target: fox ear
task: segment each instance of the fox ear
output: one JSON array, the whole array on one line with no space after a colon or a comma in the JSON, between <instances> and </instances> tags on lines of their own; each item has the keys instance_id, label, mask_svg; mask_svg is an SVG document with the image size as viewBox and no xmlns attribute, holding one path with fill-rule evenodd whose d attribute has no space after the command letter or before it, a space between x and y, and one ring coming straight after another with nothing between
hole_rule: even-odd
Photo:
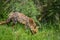
<instances>
[{"instance_id":1,"label":"fox ear","mask_svg":"<svg viewBox=\"0 0 60 40\"><path fill-rule=\"evenodd\" d=\"M29 18L30 25L31 24L35 23L34 22L32 18Z\"/></svg>"}]
</instances>

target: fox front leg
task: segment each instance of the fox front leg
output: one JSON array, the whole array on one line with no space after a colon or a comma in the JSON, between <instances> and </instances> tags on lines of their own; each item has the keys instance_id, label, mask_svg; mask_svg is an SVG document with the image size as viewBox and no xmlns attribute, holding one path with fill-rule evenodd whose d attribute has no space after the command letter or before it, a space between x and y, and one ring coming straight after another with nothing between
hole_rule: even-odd
<instances>
[{"instance_id":1,"label":"fox front leg","mask_svg":"<svg viewBox=\"0 0 60 40\"><path fill-rule=\"evenodd\" d=\"M29 25L29 22L27 20L25 24L25 29L28 29Z\"/></svg>"},{"instance_id":2,"label":"fox front leg","mask_svg":"<svg viewBox=\"0 0 60 40\"><path fill-rule=\"evenodd\" d=\"M29 29L28 28L27 24L25 24L25 30Z\"/></svg>"}]
</instances>

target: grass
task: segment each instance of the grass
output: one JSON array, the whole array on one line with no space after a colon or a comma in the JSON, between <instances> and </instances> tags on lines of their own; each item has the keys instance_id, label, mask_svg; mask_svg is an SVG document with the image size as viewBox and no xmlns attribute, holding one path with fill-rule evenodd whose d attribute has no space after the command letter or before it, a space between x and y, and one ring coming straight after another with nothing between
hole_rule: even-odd
<instances>
[{"instance_id":1,"label":"grass","mask_svg":"<svg viewBox=\"0 0 60 40\"><path fill-rule=\"evenodd\" d=\"M14 29L16 30L13 31L12 27L5 25L0 25L0 40L60 40L60 31L59 30L55 30L54 28L49 29L47 28L43 28L38 31L39 32L33 35L32 36L30 31L27 31L25 30L23 25L18 25L20 24L16 25ZM52 27L51 24L50 26Z\"/></svg>"}]
</instances>

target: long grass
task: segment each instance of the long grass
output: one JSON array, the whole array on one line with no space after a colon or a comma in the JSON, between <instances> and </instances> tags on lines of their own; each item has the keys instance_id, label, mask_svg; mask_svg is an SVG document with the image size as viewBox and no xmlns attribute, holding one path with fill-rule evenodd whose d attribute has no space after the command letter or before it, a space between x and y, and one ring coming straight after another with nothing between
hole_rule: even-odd
<instances>
[{"instance_id":1,"label":"long grass","mask_svg":"<svg viewBox=\"0 0 60 40\"><path fill-rule=\"evenodd\" d=\"M20 24L16 25L15 24L14 31L11 26L4 25L0 25L0 40L60 40L60 31L59 30L55 30L54 28L49 29L47 28L43 28L39 29L38 33L37 33L33 35L32 35L30 31L26 31L29 29L25 30L23 25L18 25ZM51 25L50 25L51 27L53 26Z\"/></svg>"}]
</instances>

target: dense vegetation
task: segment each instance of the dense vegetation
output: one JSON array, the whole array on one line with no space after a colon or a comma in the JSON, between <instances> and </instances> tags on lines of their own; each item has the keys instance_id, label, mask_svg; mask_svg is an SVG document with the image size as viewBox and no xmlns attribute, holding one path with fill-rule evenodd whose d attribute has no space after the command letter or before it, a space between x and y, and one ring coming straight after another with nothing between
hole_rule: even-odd
<instances>
[{"instance_id":1,"label":"dense vegetation","mask_svg":"<svg viewBox=\"0 0 60 40\"><path fill-rule=\"evenodd\" d=\"M60 0L0 0L0 21L6 20L8 17L7 15L12 11L16 11L21 12L28 16L29 17L33 18L39 28L39 30L37 34L33 35L30 34L32 33L28 30L29 31L24 30L24 25L18 23L16 24L14 29L15 31L12 30L11 23L7 25L8 24L0 25L0 40L60 40L60 13L59 15L60 11Z\"/></svg>"}]
</instances>

